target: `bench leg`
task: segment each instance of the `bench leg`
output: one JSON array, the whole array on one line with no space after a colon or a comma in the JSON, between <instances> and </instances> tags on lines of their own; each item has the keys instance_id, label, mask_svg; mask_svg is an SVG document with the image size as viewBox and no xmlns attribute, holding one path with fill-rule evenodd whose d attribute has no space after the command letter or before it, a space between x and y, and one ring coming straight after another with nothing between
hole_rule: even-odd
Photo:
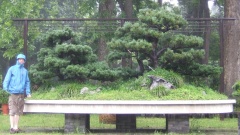
<instances>
[{"instance_id":1,"label":"bench leg","mask_svg":"<svg viewBox=\"0 0 240 135\"><path fill-rule=\"evenodd\" d=\"M167 132L183 133L189 133L190 130L189 125L189 115L185 114L179 114L175 115L173 114L169 114L167 115L166 116L166 128Z\"/></svg>"},{"instance_id":2,"label":"bench leg","mask_svg":"<svg viewBox=\"0 0 240 135\"><path fill-rule=\"evenodd\" d=\"M65 114L65 123L64 132L67 133L85 133L89 131L90 129L90 115L88 114Z\"/></svg>"},{"instance_id":3,"label":"bench leg","mask_svg":"<svg viewBox=\"0 0 240 135\"><path fill-rule=\"evenodd\" d=\"M236 114L238 115L238 135L240 135L240 113Z\"/></svg>"},{"instance_id":4,"label":"bench leg","mask_svg":"<svg viewBox=\"0 0 240 135\"><path fill-rule=\"evenodd\" d=\"M116 130L119 132L135 132L136 130L136 115L134 114L116 114Z\"/></svg>"}]
</instances>

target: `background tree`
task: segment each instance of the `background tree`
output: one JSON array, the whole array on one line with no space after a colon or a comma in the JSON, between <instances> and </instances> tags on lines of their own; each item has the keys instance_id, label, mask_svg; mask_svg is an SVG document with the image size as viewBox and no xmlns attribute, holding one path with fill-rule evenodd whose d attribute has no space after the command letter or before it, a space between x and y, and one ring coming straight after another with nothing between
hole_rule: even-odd
<instances>
[{"instance_id":1,"label":"background tree","mask_svg":"<svg viewBox=\"0 0 240 135\"><path fill-rule=\"evenodd\" d=\"M1 64L0 67L2 70L2 76L4 77L7 70L10 65L15 64L15 59L16 54L22 52L23 44L23 40L21 31L18 29L17 25L13 22L12 18L38 18L39 16L39 11L42 7L44 0L39 0L36 4L36 0L14 1L6 1L2 0L4 1L0 1L0 11L1 9L0 16L1 16L0 21L0 31L1 35L0 40L0 53L1 57L0 60ZM12 62L10 60L11 58L15 58ZM29 48L33 49L32 45Z\"/></svg>"},{"instance_id":2,"label":"background tree","mask_svg":"<svg viewBox=\"0 0 240 135\"><path fill-rule=\"evenodd\" d=\"M115 18L116 14L116 8L115 4L116 5L114 0L105 0L103 1L99 1L99 13L98 18L104 19ZM98 42L98 46L97 50L98 54L98 60L103 61L105 60L105 56L106 56L108 52L107 50L106 39L107 41L106 37L108 34L104 32L102 32L99 37ZM111 22L105 21L101 21L98 23L99 27L106 27L106 23L110 23L109 26L110 24L111 26Z\"/></svg>"},{"instance_id":3,"label":"background tree","mask_svg":"<svg viewBox=\"0 0 240 135\"><path fill-rule=\"evenodd\" d=\"M213 5L211 9L211 17L216 18L223 18L224 16L224 0L214 0Z\"/></svg>"},{"instance_id":4,"label":"background tree","mask_svg":"<svg viewBox=\"0 0 240 135\"><path fill-rule=\"evenodd\" d=\"M203 36L204 34L204 45L205 55L203 61L204 64L208 64L209 58L209 54L210 38L210 33L211 35L210 23L212 22L208 21L203 22L205 23L204 31L205 29ZM210 13L208 4L208 0L201 0L199 4L200 5L200 9L199 16L201 18L210 18Z\"/></svg>"},{"instance_id":5,"label":"background tree","mask_svg":"<svg viewBox=\"0 0 240 135\"><path fill-rule=\"evenodd\" d=\"M97 4L98 6L97 0L86 1L72 0L55 0L47 1L49 0L44 0L44 4L42 8L40 10L40 14L41 18L87 18L95 16L98 11L97 8Z\"/></svg>"},{"instance_id":6,"label":"background tree","mask_svg":"<svg viewBox=\"0 0 240 135\"><path fill-rule=\"evenodd\" d=\"M186 0L179 0L179 4L181 5L181 10L183 11L183 15L187 18L210 18L210 12L208 4L208 0L194 0L190 1ZM210 28L210 21L199 21L201 20L197 21L199 29L204 29L204 31L203 32L199 32L198 31L197 36L203 36L204 38L204 45L203 47L205 51L205 55L202 62L205 64L208 64L209 54L210 36L211 33Z\"/></svg>"},{"instance_id":7,"label":"background tree","mask_svg":"<svg viewBox=\"0 0 240 135\"><path fill-rule=\"evenodd\" d=\"M162 0L158 0L158 3L161 8L162 5Z\"/></svg>"},{"instance_id":8,"label":"background tree","mask_svg":"<svg viewBox=\"0 0 240 135\"><path fill-rule=\"evenodd\" d=\"M129 19L133 18L133 0L117 0L117 2L118 2L120 6L119 6L121 10L123 15L120 16L124 16L122 17ZM127 65L132 65L132 60L131 58L127 59L124 57L122 59L122 65L123 67L127 67Z\"/></svg>"},{"instance_id":9,"label":"background tree","mask_svg":"<svg viewBox=\"0 0 240 135\"><path fill-rule=\"evenodd\" d=\"M239 33L240 29L240 20L239 22L240 16L240 4L238 0L234 0L228 1L230 0L225 0L224 12L224 17L227 18L234 18L237 20L233 21L228 21L224 23L224 42L223 61L223 65L224 73L223 71L224 82L223 87L224 85L224 91L229 97L232 93L232 87L235 82L240 79L240 54L239 56L240 50L240 39L237 33Z\"/></svg>"}]
</instances>

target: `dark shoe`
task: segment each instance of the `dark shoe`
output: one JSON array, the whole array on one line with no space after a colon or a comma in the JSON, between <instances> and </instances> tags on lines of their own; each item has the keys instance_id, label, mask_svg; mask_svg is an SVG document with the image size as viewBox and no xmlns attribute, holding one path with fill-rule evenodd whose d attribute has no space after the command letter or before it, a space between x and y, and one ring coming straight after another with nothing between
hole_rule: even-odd
<instances>
[{"instance_id":1,"label":"dark shoe","mask_svg":"<svg viewBox=\"0 0 240 135\"><path fill-rule=\"evenodd\" d=\"M14 134L17 133L16 130L15 131L12 127L10 130L10 134Z\"/></svg>"},{"instance_id":2,"label":"dark shoe","mask_svg":"<svg viewBox=\"0 0 240 135\"><path fill-rule=\"evenodd\" d=\"M24 131L18 128L19 129L15 129L15 132L19 133L23 133Z\"/></svg>"}]
</instances>

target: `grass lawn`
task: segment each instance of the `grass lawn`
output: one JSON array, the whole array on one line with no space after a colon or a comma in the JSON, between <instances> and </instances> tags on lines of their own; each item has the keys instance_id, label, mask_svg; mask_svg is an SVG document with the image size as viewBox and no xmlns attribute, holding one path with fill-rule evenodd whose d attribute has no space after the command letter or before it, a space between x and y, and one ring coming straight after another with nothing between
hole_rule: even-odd
<instances>
[{"instance_id":1,"label":"grass lawn","mask_svg":"<svg viewBox=\"0 0 240 135\"><path fill-rule=\"evenodd\" d=\"M22 116L21 115L19 125L22 130L27 131L24 133L19 133L18 135L24 134L35 135L42 135L46 134L57 135L61 135L63 134L64 122L64 115L62 114L26 114ZM207 135L207 134L211 135L214 133L208 133L208 131L217 130L221 132L216 134L221 135L225 135L224 132L227 135L232 135L236 134L237 135L238 123L237 118L225 118L222 122L218 117L215 117L211 118L203 118L199 119L195 118L194 119L190 119L190 127L191 133L184 135ZM137 128L139 129L143 128L144 129L152 129L150 128L159 129L165 129L165 118L160 118L146 117L148 118L142 117L137 117ZM90 124L91 129L115 129L115 125L113 124L105 124L99 123L99 119L98 115L91 115L90 120L91 126ZM8 131L9 129L9 117L5 115L0 115L0 134L6 135L10 133ZM156 132L151 134L158 135L164 135L164 133L158 133ZM180 135L178 134L174 134L170 133L169 135ZM98 134L96 133L88 133L91 134ZM126 135L128 135L127 132Z\"/></svg>"}]
</instances>

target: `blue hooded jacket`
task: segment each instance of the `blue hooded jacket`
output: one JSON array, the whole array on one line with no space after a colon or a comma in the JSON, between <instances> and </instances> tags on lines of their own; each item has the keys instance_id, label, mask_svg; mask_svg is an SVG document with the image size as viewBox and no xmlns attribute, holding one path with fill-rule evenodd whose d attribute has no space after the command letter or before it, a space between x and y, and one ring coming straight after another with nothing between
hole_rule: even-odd
<instances>
[{"instance_id":1,"label":"blue hooded jacket","mask_svg":"<svg viewBox=\"0 0 240 135\"><path fill-rule=\"evenodd\" d=\"M28 71L24 68L24 64L20 64L18 61L19 58L23 58L26 62L26 58L25 55L21 54L20 53L17 57L17 60L16 65L10 67L7 73L3 82L3 89L7 91L8 93L13 94L24 94L24 90L26 90L26 94L29 95L30 95L30 81L28 75Z\"/></svg>"}]
</instances>

